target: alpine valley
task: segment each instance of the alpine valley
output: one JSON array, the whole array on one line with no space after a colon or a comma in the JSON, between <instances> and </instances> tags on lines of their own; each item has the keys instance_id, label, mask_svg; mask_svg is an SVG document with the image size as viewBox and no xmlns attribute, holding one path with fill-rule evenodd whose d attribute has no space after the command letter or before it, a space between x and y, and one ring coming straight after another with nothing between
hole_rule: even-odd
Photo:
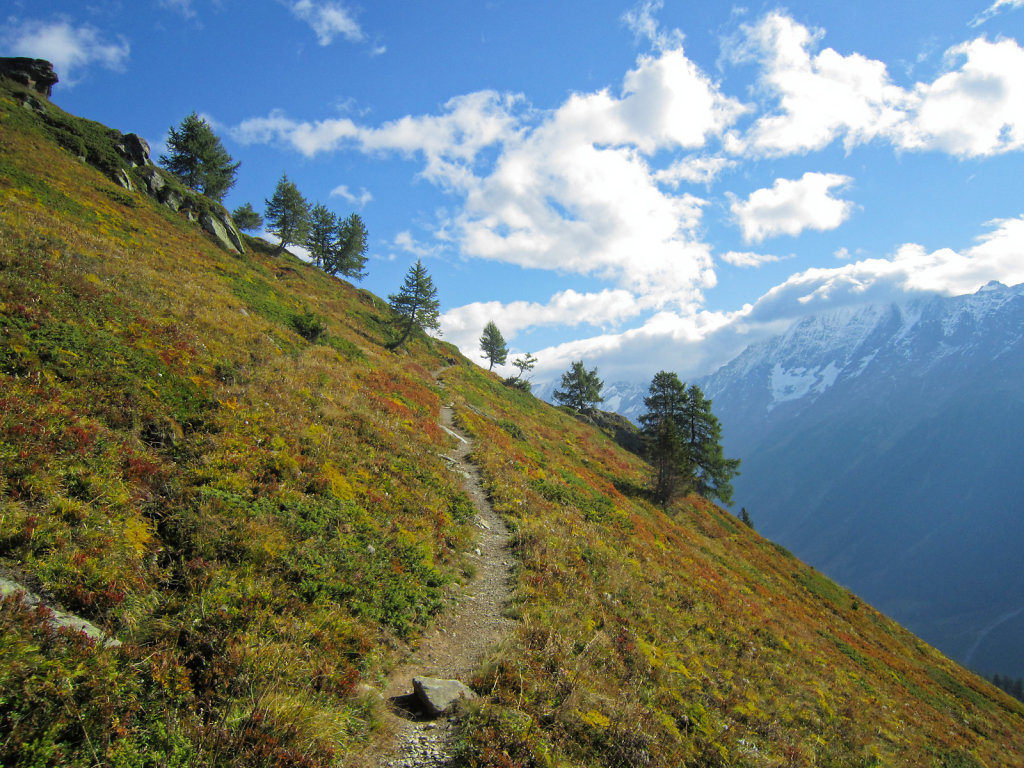
<instances>
[{"instance_id":1,"label":"alpine valley","mask_svg":"<svg viewBox=\"0 0 1024 768\"><path fill-rule=\"evenodd\" d=\"M1024 287L990 283L973 295L921 298L903 305L876 305L807 317L781 335L753 345L714 374L700 381L722 423L727 455L742 457L741 476L735 480L736 509L745 506L760 532L782 544L968 666L989 674L1024 675L1024 571L1020 568L1024 541L1024 476L1020 464L1021 435L1024 430Z\"/></svg>"}]
</instances>

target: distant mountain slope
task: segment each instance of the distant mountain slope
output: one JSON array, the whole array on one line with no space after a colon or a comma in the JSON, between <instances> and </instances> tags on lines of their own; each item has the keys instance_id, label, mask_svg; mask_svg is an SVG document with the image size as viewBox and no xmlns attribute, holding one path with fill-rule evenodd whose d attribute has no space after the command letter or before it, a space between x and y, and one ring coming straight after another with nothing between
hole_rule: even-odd
<instances>
[{"instance_id":1,"label":"distant mountain slope","mask_svg":"<svg viewBox=\"0 0 1024 768\"><path fill-rule=\"evenodd\" d=\"M756 344L702 383L723 425L727 452L742 457L742 475L736 481L736 504L747 507L761 532L780 542L959 659L985 671L1024 676L1024 570L1020 567L1024 541L1024 444L1024 286L1006 287L994 282L972 296L922 298L902 306L876 306L806 318L781 336Z\"/></svg>"},{"instance_id":2,"label":"distant mountain slope","mask_svg":"<svg viewBox=\"0 0 1024 768\"><path fill-rule=\"evenodd\" d=\"M417 334L402 352L393 352L394 318L381 299L249 239L245 253L226 252L186 216L115 182L78 157L111 157L113 135L36 99L28 110L19 88L0 87L0 575L97 625L118 646L55 630L45 611L13 597L0 602L0 765L364 768L375 764L387 736L379 692L390 669L412 657L420 639L461 600L476 564L472 505L445 456L457 441L437 424L444 404L467 437L489 501L511 529L511 634L468 681L482 698L459 716L460 764L479 766L706 766L710 768L898 765L943 768L1024 765L1024 707L709 502L693 495L666 512L646 496L647 466L593 427L503 383L443 342Z\"/></svg>"}]
</instances>

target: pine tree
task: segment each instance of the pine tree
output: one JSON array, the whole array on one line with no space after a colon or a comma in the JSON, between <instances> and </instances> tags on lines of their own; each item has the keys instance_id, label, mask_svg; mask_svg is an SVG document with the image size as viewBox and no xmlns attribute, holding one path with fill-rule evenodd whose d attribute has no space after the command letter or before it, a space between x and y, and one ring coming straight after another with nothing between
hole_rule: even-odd
<instances>
[{"instance_id":1,"label":"pine tree","mask_svg":"<svg viewBox=\"0 0 1024 768\"><path fill-rule=\"evenodd\" d=\"M368 233L364 223L358 214L353 213L339 224L336 235L336 246L333 251L329 263L325 263L325 269L331 274L340 274L351 279L360 280L367 275L364 270L366 261L366 253L368 245Z\"/></svg>"},{"instance_id":2,"label":"pine tree","mask_svg":"<svg viewBox=\"0 0 1024 768\"><path fill-rule=\"evenodd\" d=\"M754 526L753 522L748 512L745 507L742 507L741 510L740 520L746 525L753 530Z\"/></svg>"},{"instance_id":3,"label":"pine tree","mask_svg":"<svg viewBox=\"0 0 1024 768\"><path fill-rule=\"evenodd\" d=\"M526 392L531 392L531 385L529 380L522 378L525 374L533 370L537 362L537 358L528 352L525 355L513 360L512 364L520 372L515 376L511 376L505 379L505 384L522 390Z\"/></svg>"},{"instance_id":4,"label":"pine tree","mask_svg":"<svg viewBox=\"0 0 1024 768\"><path fill-rule=\"evenodd\" d=\"M337 234L338 220L336 215L318 202L309 212L309 227L305 242L305 246L312 257L315 265L319 268L323 268L330 272L329 265L332 260L337 244Z\"/></svg>"},{"instance_id":5,"label":"pine tree","mask_svg":"<svg viewBox=\"0 0 1024 768\"><path fill-rule=\"evenodd\" d=\"M693 461L680 428L685 416L687 397L685 387L674 373L660 371L653 379L644 401L648 411L640 417L641 433L645 440L647 456L652 468L652 493L657 503L665 505L676 495L685 491L693 476Z\"/></svg>"},{"instance_id":6,"label":"pine tree","mask_svg":"<svg viewBox=\"0 0 1024 768\"><path fill-rule=\"evenodd\" d=\"M560 404L569 406L578 412L591 411L595 405L603 401L601 394L603 383L598 377L596 368L588 372L581 361L573 361L570 370L563 374L561 378L561 390L557 389L553 393L556 401Z\"/></svg>"},{"instance_id":7,"label":"pine tree","mask_svg":"<svg viewBox=\"0 0 1024 768\"><path fill-rule=\"evenodd\" d=\"M430 276L419 259L409 270L402 287L398 293L389 295L389 303L402 322L402 334L398 341L392 346L396 349L402 346L416 327L422 330L438 330L440 326L439 319L439 302L436 298L437 291Z\"/></svg>"},{"instance_id":8,"label":"pine tree","mask_svg":"<svg viewBox=\"0 0 1024 768\"><path fill-rule=\"evenodd\" d=\"M183 120L178 129L170 127L167 140L168 154L160 156L160 163L190 188L220 202L228 190L234 186L240 162L234 163L207 121L193 112Z\"/></svg>"},{"instance_id":9,"label":"pine tree","mask_svg":"<svg viewBox=\"0 0 1024 768\"><path fill-rule=\"evenodd\" d=\"M236 208L232 213L232 218L237 228L243 231L252 231L260 229L263 225L263 217L253 209L251 203L247 202L245 204Z\"/></svg>"},{"instance_id":10,"label":"pine tree","mask_svg":"<svg viewBox=\"0 0 1024 768\"><path fill-rule=\"evenodd\" d=\"M489 360L489 366L488 371L492 370L495 364L502 365L506 362L508 349L504 339L499 329L493 321L489 321L485 327L482 335L480 339L480 347L484 354L482 357Z\"/></svg>"},{"instance_id":11,"label":"pine tree","mask_svg":"<svg viewBox=\"0 0 1024 768\"><path fill-rule=\"evenodd\" d=\"M268 231L279 238L280 242L274 254L279 254L290 244L300 244L305 241L310 225L309 205L294 183L288 180L287 175L283 174L276 186L272 199L266 200L265 218Z\"/></svg>"}]
</instances>

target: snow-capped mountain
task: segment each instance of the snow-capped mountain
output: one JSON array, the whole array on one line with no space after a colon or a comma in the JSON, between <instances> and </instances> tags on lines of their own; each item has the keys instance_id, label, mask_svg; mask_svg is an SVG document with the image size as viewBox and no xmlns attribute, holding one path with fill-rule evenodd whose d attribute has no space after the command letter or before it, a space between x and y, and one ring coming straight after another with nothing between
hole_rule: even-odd
<instances>
[{"instance_id":1,"label":"snow-capped mountain","mask_svg":"<svg viewBox=\"0 0 1024 768\"><path fill-rule=\"evenodd\" d=\"M898 305L872 306L817 315L797 322L786 333L752 346L714 374L698 381L722 423L726 455L742 459L741 474L735 481L737 507L746 506L759 530L859 593L950 654L982 670L1024 677L1024 569L1020 568L1024 536L1024 287L990 283L975 294L955 297L929 297Z\"/></svg>"}]
</instances>

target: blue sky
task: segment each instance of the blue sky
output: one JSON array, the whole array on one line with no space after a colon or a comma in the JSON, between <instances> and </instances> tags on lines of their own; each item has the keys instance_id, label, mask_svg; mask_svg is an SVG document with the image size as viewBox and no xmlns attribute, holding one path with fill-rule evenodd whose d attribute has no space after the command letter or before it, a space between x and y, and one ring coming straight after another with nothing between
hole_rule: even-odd
<instances>
[{"instance_id":1,"label":"blue sky","mask_svg":"<svg viewBox=\"0 0 1024 768\"><path fill-rule=\"evenodd\" d=\"M930 292L970 293L992 279L1016 285L1024 276L1024 0L808 2L741 5L673 0L638 2L456 2L313 0L9 0L0 24L0 51L52 60L60 78L52 99L66 110L147 138L158 156L169 129L193 110L207 117L242 168L226 204L262 206L284 172L311 202L321 201L340 215L359 212L371 232L369 274L363 285L383 297L396 290L411 263L422 257L440 292L444 336L478 359L478 338L488 319L497 322L514 352L532 351L540 360L534 380L549 380L579 358L609 381L646 382L658 369L676 370L684 379L712 371L754 341L809 312Z\"/></svg>"}]
</instances>

